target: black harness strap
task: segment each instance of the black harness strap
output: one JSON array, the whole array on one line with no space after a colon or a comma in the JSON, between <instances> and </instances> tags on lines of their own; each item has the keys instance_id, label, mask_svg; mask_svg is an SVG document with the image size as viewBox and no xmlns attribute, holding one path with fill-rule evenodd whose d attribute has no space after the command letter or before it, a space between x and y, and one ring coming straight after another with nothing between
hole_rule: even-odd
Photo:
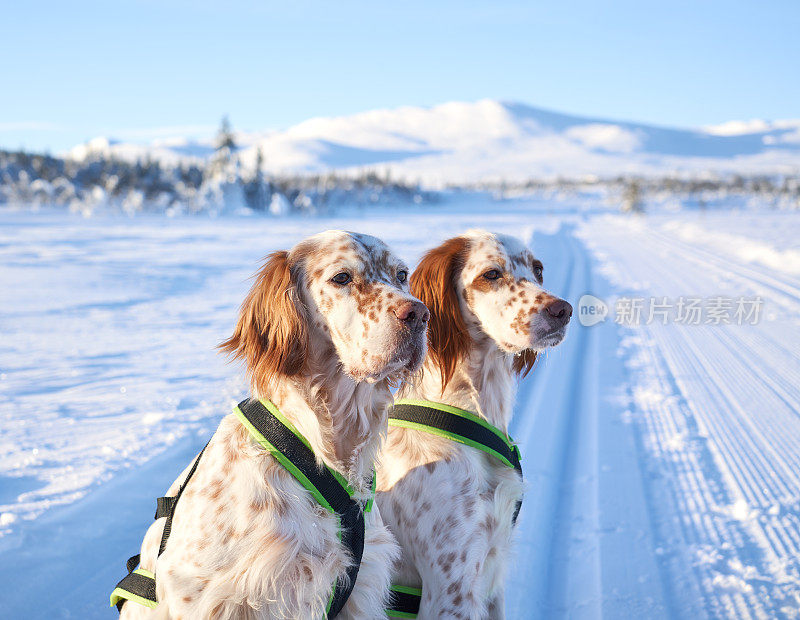
<instances>
[{"instance_id":1,"label":"black harness strap","mask_svg":"<svg viewBox=\"0 0 800 620\"><path fill-rule=\"evenodd\" d=\"M139 598L143 604L157 605L155 578L135 571L140 562L140 553L129 558L126 563L128 574L117 584L111 597L112 603L121 611L123 604L130 598ZM178 500L195 472L208 443L196 458L184 481L175 496L158 497L155 518L167 517L165 524L159 548L158 557L162 554L165 549L167 541L170 535L173 517Z\"/></svg>"},{"instance_id":2,"label":"black harness strap","mask_svg":"<svg viewBox=\"0 0 800 620\"><path fill-rule=\"evenodd\" d=\"M158 557L165 551L167 541L171 533L172 523L176 506L189 481L195 472L202 456L208 444L206 445L195 460L183 483L174 497L163 497L157 499L156 518L159 518L160 512L165 512L166 519L159 548Z\"/></svg>"},{"instance_id":3,"label":"black harness strap","mask_svg":"<svg viewBox=\"0 0 800 620\"><path fill-rule=\"evenodd\" d=\"M123 604L128 600L138 597L143 600L143 605L145 600L154 606L157 605L156 590L156 583L154 578L132 571L116 585L115 591L126 596L119 599L116 603L117 610L121 612Z\"/></svg>"},{"instance_id":4,"label":"black harness strap","mask_svg":"<svg viewBox=\"0 0 800 620\"><path fill-rule=\"evenodd\" d=\"M485 426L468 418L440 409L422 405L401 403L396 405L390 410L389 419L396 420L403 420L439 429L450 435L456 435L479 444L496 452L511 463L514 468L521 472L521 466L517 450L512 448L494 432Z\"/></svg>"},{"instance_id":5,"label":"black harness strap","mask_svg":"<svg viewBox=\"0 0 800 620\"><path fill-rule=\"evenodd\" d=\"M386 610L388 616L396 618L416 618L419 611L421 600L421 589L396 585L391 587L391 596L390 603Z\"/></svg>"},{"instance_id":6,"label":"black harness strap","mask_svg":"<svg viewBox=\"0 0 800 620\"><path fill-rule=\"evenodd\" d=\"M324 498L339 518L341 543L349 550L353 560L346 573L346 578L334 585L334 592L328 607L327 618L334 618L343 608L353 589L358 573L363 553L365 526L364 516L361 504L353 499L337 478L326 468L319 468L313 451L290 429L278 419L258 399L247 399L238 405L239 410L273 448L286 458L316 489Z\"/></svg>"},{"instance_id":7,"label":"black harness strap","mask_svg":"<svg viewBox=\"0 0 800 620\"><path fill-rule=\"evenodd\" d=\"M335 512L342 514L355 502L346 490L327 468L320 469L317 464L315 453L298 436L276 417L257 399L248 399L239 403L238 408L262 436L293 465L300 471L328 502Z\"/></svg>"},{"instance_id":8,"label":"black harness strap","mask_svg":"<svg viewBox=\"0 0 800 620\"><path fill-rule=\"evenodd\" d=\"M165 496L157 498L157 503L156 512L154 518L156 519L168 516L174 509L174 505L177 497L169 496Z\"/></svg>"}]
</instances>

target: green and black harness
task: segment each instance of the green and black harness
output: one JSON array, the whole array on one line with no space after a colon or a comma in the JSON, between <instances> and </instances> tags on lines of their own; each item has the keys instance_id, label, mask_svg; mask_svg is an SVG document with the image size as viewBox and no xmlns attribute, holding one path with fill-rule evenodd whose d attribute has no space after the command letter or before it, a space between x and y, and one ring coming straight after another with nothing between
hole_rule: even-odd
<instances>
[{"instance_id":1,"label":"green and black harness","mask_svg":"<svg viewBox=\"0 0 800 620\"><path fill-rule=\"evenodd\" d=\"M389 425L423 431L446 438L472 447L491 455L507 467L515 469L522 478L521 457L518 447L505 433L474 413L455 407L430 401L407 399L401 399L396 401L389 414ZM417 618L421 600L422 589L396 585L392 587L392 601L387 613L390 617L401 618ZM511 522L515 525L521 508L522 500L517 503Z\"/></svg>"},{"instance_id":2,"label":"green and black harness","mask_svg":"<svg viewBox=\"0 0 800 620\"><path fill-rule=\"evenodd\" d=\"M338 537L353 557L353 562L347 570L347 578L343 584L335 583L326 610L327 619L336 617L344 606L352 591L359 569L363 552L365 529L364 513L371 511L374 497L375 479L373 474L371 497L363 504L354 498L355 491L338 472L327 467L320 469L309 443L269 400L246 399L234 408L234 412L253 438L272 455L312 496L318 503L336 516L338 523ZM111 595L111 604L120 610L126 601L132 601L154 609L158 604L156 593L156 575L139 567L140 555L130 557L127 563L128 575L119 582ZM175 509L184 489L195 472L204 451L201 451L175 496L158 498L155 519L167 517L159 549L159 556L163 553L171 530Z\"/></svg>"}]
</instances>

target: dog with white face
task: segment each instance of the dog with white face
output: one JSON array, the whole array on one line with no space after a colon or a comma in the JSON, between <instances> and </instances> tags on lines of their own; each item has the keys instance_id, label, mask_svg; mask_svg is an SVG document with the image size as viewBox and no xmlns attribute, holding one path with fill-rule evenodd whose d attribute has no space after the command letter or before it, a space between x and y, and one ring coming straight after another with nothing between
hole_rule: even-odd
<instances>
[{"instance_id":1,"label":"dog with white face","mask_svg":"<svg viewBox=\"0 0 800 620\"><path fill-rule=\"evenodd\" d=\"M243 303L234 333L220 348L245 362L253 396L268 398L307 440L319 464L340 473L362 501L370 496L373 465L387 422L387 407L392 399L390 386L418 368L425 354L426 307L408 291L407 267L377 238L354 233L331 231L305 239L291 250L271 253ZM141 567L156 574L158 605L154 610L128 600L122 607L122 618L323 618L334 584L344 576L353 559L340 540L336 515L320 506L308 491L255 440L235 415L226 416L214 434L175 509L171 535L161 556L158 552L165 519L158 519L148 530L141 549ZM366 514L364 553L354 587L340 618L376 618L383 615L392 565L399 553L393 537L383 524L377 508ZM174 496L187 474L188 467L167 492Z\"/></svg>"},{"instance_id":2,"label":"dog with white face","mask_svg":"<svg viewBox=\"0 0 800 620\"><path fill-rule=\"evenodd\" d=\"M475 230L446 241L425 254L411 279L412 292L429 307L428 354L420 372L402 388L399 397L441 403L473 413L507 435L513 411L517 377L529 373L538 353L563 341L572 311L571 305L543 289L543 265L517 238ZM422 430L392 425L380 459L377 502L384 518L400 544L402 556L393 579L394 584L423 588L419 617L424 620L443 618L475 619L503 617L505 569L511 546L514 513L524 487L517 472L481 450Z\"/></svg>"}]
</instances>

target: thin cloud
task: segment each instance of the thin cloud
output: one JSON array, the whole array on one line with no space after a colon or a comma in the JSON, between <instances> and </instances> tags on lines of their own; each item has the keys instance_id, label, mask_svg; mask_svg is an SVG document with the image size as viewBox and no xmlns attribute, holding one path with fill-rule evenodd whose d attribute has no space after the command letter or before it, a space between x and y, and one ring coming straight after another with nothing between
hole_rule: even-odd
<instances>
[{"instance_id":1,"label":"thin cloud","mask_svg":"<svg viewBox=\"0 0 800 620\"><path fill-rule=\"evenodd\" d=\"M147 140L161 138L193 136L194 135L206 135L211 134L216 131L217 125L204 124L202 125L180 125L143 128L119 129L108 134L120 139L145 139Z\"/></svg>"},{"instance_id":2,"label":"thin cloud","mask_svg":"<svg viewBox=\"0 0 800 620\"><path fill-rule=\"evenodd\" d=\"M0 132L26 131L53 131L66 129L64 127L54 123L38 121L21 121L19 122L10 122L0 123Z\"/></svg>"}]
</instances>

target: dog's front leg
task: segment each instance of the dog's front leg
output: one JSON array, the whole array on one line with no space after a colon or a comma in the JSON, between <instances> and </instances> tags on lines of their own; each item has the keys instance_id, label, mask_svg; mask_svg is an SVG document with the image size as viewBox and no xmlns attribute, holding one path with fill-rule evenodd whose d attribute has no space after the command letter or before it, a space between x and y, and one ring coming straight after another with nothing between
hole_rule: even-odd
<instances>
[{"instance_id":1,"label":"dog's front leg","mask_svg":"<svg viewBox=\"0 0 800 620\"><path fill-rule=\"evenodd\" d=\"M448 571L437 571L435 577L429 574L423 576L423 593L418 616L419 620L484 620L486 612L486 605L482 590L476 587L476 575L452 569Z\"/></svg>"},{"instance_id":2,"label":"dog's front leg","mask_svg":"<svg viewBox=\"0 0 800 620\"><path fill-rule=\"evenodd\" d=\"M494 593L489 600L487 608L487 618L490 620L505 620L505 598L504 591Z\"/></svg>"}]
</instances>

